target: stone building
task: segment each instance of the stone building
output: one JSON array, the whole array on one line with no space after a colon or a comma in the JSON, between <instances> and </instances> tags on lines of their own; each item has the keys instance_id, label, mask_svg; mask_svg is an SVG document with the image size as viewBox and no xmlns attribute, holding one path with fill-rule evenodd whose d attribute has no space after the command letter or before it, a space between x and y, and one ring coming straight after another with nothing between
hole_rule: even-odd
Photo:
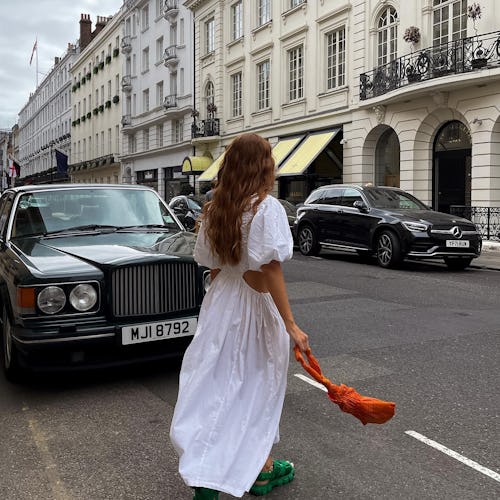
<instances>
[{"instance_id":1,"label":"stone building","mask_svg":"<svg viewBox=\"0 0 500 500\"><path fill-rule=\"evenodd\" d=\"M90 16L82 13L80 21L80 52L71 69L71 100L72 108L71 112L72 148L68 171L72 182L90 182L121 183L123 177L119 158L121 151L121 59L120 54L121 24L125 10L124 6L113 16L108 17L98 16L93 31Z\"/></svg>"},{"instance_id":2,"label":"stone building","mask_svg":"<svg viewBox=\"0 0 500 500\"><path fill-rule=\"evenodd\" d=\"M410 191L435 208L447 211L453 207L500 206L500 53L499 46L500 6L493 0L481 1L481 17L470 11L464 0L418 0L411 2L384 0L355 0L339 2L295 0L187 0L184 4L193 11L195 31L195 105L200 114L193 124L193 145L210 151L214 158L220 158L225 146L242 131L254 131L269 139L274 148L278 171L278 195L294 202L303 201L310 191L321 184L346 182L388 184ZM217 162L198 178L208 182L217 173Z\"/></svg>"}]
</instances>

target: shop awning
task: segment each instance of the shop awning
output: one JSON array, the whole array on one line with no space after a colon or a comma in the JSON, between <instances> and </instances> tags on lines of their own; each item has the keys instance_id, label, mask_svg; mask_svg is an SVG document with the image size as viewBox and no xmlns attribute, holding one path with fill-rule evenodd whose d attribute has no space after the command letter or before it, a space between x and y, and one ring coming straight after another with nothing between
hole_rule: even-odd
<instances>
[{"instance_id":1,"label":"shop awning","mask_svg":"<svg viewBox=\"0 0 500 500\"><path fill-rule=\"evenodd\" d=\"M216 177L222 161L225 153L222 153L216 160L212 162L210 166L205 171L198 179L199 182L207 181L211 181Z\"/></svg>"},{"instance_id":2,"label":"shop awning","mask_svg":"<svg viewBox=\"0 0 500 500\"><path fill-rule=\"evenodd\" d=\"M297 145L303 138L305 136L293 137L295 138L284 139L280 140L272 149L272 153L275 163L276 168L280 168L279 167L281 163Z\"/></svg>"},{"instance_id":3,"label":"shop awning","mask_svg":"<svg viewBox=\"0 0 500 500\"><path fill-rule=\"evenodd\" d=\"M199 174L205 172L213 162L212 158L208 156L188 156L183 160L182 167L182 174Z\"/></svg>"},{"instance_id":4,"label":"shop awning","mask_svg":"<svg viewBox=\"0 0 500 500\"><path fill-rule=\"evenodd\" d=\"M327 132L317 133L313 133L307 136L297 148L289 157L278 171L277 176L298 175L302 174L325 148L341 129L337 128Z\"/></svg>"}]
</instances>

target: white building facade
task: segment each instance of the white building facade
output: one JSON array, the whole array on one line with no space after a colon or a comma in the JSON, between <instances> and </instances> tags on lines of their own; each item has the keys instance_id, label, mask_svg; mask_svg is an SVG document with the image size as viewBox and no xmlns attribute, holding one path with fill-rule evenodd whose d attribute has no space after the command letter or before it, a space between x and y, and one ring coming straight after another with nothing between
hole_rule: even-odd
<instances>
[{"instance_id":1,"label":"white building facade","mask_svg":"<svg viewBox=\"0 0 500 500\"><path fill-rule=\"evenodd\" d=\"M95 30L91 31L91 21L88 15L83 14L80 23L80 37L81 53L72 66L72 95L72 149L69 165L69 172L72 182L80 182L121 183L123 177L119 159L121 152L121 71L122 64L120 52L121 32L121 24L125 10L124 7L109 19L98 15Z\"/></svg>"},{"instance_id":2,"label":"white building facade","mask_svg":"<svg viewBox=\"0 0 500 500\"><path fill-rule=\"evenodd\" d=\"M79 49L76 45L68 44L66 53L61 57L56 57L54 65L48 74L30 96L28 101L19 114L19 156L18 160L21 166L21 178L29 182L46 182L53 178L56 171L56 163L54 155L55 147L69 156L71 148L71 67L78 56Z\"/></svg>"},{"instance_id":3,"label":"white building facade","mask_svg":"<svg viewBox=\"0 0 500 500\"><path fill-rule=\"evenodd\" d=\"M469 2L462 0L418 0L411 2L384 0L357 0L338 2L294 0L186 0L185 5L193 11L195 30L195 104L200 113L193 144L206 145L216 159L235 135L245 131L254 131L269 139L273 145L278 166L278 191L280 196L296 202L303 201L310 191L321 184L347 182L397 185L413 193L437 209L448 211L453 207L500 207L500 60L500 5L493 0L481 1L482 16L474 20L469 14ZM199 180L211 180L212 172Z\"/></svg>"},{"instance_id":4,"label":"white building facade","mask_svg":"<svg viewBox=\"0 0 500 500\"><path fill-rule=\"evenodd\" d=\"M121 159L126 178L130 182L148 185L155 188L167 201L177 194L190 191L189 177L182 175L183 160L194 152L191 143L191 124L193 108L193 57L192 14L177 0L130 0L123 3L128 8L122 24L123 36L121 47L123 62L122 93L123 97L122 111L123 139Z\"/></svg>"}]
</instances>

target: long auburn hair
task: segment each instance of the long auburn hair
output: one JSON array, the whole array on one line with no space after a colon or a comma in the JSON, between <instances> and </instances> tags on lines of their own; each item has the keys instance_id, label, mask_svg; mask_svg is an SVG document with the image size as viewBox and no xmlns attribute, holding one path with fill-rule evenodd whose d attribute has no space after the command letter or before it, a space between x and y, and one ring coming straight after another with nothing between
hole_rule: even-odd
<instances>
[{"instance_id":1,"label":"long auburn hair","mask_svg":"<svg viewBox=\"0 0 500 500\"><path fill-rule=\"evenodd\" d=\"M259 204L272 189L275 181L275 165L269 142L257 134L251 133L245 133L235 138L227 148L218 173L217 182L211 201L205 204L202 217L206 224L206 232L212 252L217 255L221 264L237 265L241 259L242 214L250 208L255 212Z\"/></svg>"}]
</instances>

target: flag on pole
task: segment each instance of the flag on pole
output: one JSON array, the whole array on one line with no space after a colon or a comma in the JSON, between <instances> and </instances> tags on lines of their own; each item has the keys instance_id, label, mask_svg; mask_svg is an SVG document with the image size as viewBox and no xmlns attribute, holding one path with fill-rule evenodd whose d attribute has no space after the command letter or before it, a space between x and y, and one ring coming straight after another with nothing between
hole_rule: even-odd
<instances>
[{"instance_id":1,"label":"flag on pole","mask_svg":"<svg viewBox=\"0 0 500 500\"><path fill-rule=\"evenodd\" d=\"M14 160L11 160L11 163L9 169L9 177L14 178L18 175L17 173L17 169L16 169Z\"/></svg>"},{"instance_id":2,"label":"flag on pole","mask_svg":"<svg viewBox=\"0 0 500 500\"><path fill-rule=\"evenodd\" d=\"M31 65L32 63L33 57L35 53L36 50L37 52L37 40L35 40L35 43L34 43L31 55L29 64Z\"/></svg>"},{"instance_id":3,"label":"flag on pole","mask_svg":"<svg viewBox=\"0 0 500 500\"><path fill-rule=\"evenodd\" d=\"M62 173L66 173L68 169L68 156L62 152L57 149L55 149L55 153L57 166L57 172Z\"/></svg>"}]
</instances>

